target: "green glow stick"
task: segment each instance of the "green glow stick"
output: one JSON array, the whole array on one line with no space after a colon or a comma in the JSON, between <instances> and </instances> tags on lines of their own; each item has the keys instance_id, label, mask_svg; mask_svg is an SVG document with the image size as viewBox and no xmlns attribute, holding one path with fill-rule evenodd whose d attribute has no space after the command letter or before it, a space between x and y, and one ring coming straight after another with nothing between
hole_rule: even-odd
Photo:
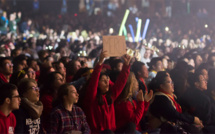
<instances>
[{"instance_id":1,"label":"green glow stick","mask_svg":"<svg viewBox=\"0 0 215 134\"><path fill-rule=\"evenodd\" d=\"M127 39L127 30L125 26L124 27L123 31L126 41Z\"/></svg>"},{"instance_id":2,"label":"green glow stick","mask_svg":"<svg viewBox=\"0 0 215 134\"><path fill-rule=\"evenodd\" d=\"M124 16L123 20L120 27L119 34L121 37L123 30L123 29L127 20L128 16L130 11L127 9Z\"/></svg>"},{"instance_id":3,"label":"green glow stick","mask_svg":"<svg viewBox=\"0 0 215 134\"><path fill-rule=\"evenodd\" d=\"M138 42L140 37L140 32L142 23L142 19L139 19L138 22L138 27L137 28L135 41Z\"/></svg>"}]
</instances>

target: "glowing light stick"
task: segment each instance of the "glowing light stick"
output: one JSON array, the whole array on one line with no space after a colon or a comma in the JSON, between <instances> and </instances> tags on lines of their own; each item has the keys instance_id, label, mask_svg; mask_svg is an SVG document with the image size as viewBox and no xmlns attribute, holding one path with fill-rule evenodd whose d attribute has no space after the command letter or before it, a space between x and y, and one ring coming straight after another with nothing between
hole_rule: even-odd
<instances>
[{"instance_id":1,"label":"glowing light stick","mask_svg":"<svg viewBox=\"0 0 215 134\"><path fill-rule=\"evenodd\" d=\"M120 35L122 35L123 29L127 20L128 16L130 11L127 9L124 16L123 20L120 27L119 34Z\"/></svg>"},{"instance_id":2,"label":"glowing light stick","mask_svg":"<svg viewBox=\"0 0 215 134\"><path fill-rule=\"evenodd\" d=\"M129 24L129 27L132 37L134 43L135 39L133 28L131 24Z\"/></svg>"},{"instance_id":3,"label":"glowing light stick","mask_svg":"<svg viewBox=\"0 0 215 134\"><path fill-rule=\"evenodd\" d=\"M139 19L138 22L138 27L137 28L135 41L138 42L140 37L140 32L142 23L142 19Z\"/></svg>"},{"instance_id":4,"label":"glowing light stick","mask_svg":"<svg viewBox=\"0 0 215 134\"><path fill-rule=\"evenodd\" d=\"M124 27L123 31L126 41L127 39L127 30L125 26Z\"/></svg>"},{"instance_id":5,"label":"glowing light stick","mask_svg":"<svg viewBox=\"0 0 215 134\"><path fill-rule=\"evenodd\" d=\"M147 31L150 21L150 19L147 19L145 24L143 34L142 35L142 39L145 39Z\"/></svg>"}]
</instances>

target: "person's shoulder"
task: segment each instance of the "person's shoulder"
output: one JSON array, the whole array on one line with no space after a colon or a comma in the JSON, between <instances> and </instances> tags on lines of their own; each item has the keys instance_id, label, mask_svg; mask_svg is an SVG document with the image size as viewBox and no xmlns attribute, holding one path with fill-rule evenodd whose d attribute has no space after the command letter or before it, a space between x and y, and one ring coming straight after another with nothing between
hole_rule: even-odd
<instances>
[{"instance_id":1,"label":"person's shoulder","mask_svg":"<svg viewBox=\"0 0 215 134\"><path fill-rule=\"evenodd\" d=\"M77 113L82 113L80 114L84 113L81 107L79 107L75 105L73 107Z\"/></svg>"}]
</instances>

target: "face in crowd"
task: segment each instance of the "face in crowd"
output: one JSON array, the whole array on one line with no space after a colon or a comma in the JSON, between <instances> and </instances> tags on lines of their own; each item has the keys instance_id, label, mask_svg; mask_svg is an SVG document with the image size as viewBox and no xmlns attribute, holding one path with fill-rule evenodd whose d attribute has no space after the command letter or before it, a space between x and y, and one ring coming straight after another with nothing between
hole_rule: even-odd
<instances>
[{"instance_id":1,"label":"face in crowd","mask_svg":"<svg viewBox=\"0 0 215 134\"><path fill-rule=\"evenodd\" d=\"M10 109L15 110L19 109L19 107L21 103L21 99L19 95L18 90L14 90L12 93L12 97L9 99L10 98L6 99L7 103L9 103L9 105Z\"/></svg>"},{"instance_id":2,"label":"face in crowd","mask_svg":"<svg viewBox=\"0 0 215 134\"><path fill-rule=\"evenodd\" d=\"M109 92L109 80L110 80L109 76L108 76L104 74L104 75L101 76L99 80L98 86L102 94L105 94L108 90Z\"/></svg>"},{"instance_id":3,"label":"face in crowd","mask_svg":"<svg viewBox=\"0 0 215 134\"><path fill-rule=\"evenodd\" d=\"M148 70L146 66L144 65L142 65L141 70L138 72L139 76L143 78L143 79L147 79L148 77Z\"/></svg>"},{"instance_id":4,"label":"face in crowd","mask_svg":"<svg viewBox=\"0 0 215 134\"><path fill-rule=\"evenodd\" d=\"M68 102L69 104L73 104L77 103L79 98L79 94L78 94L76 89L73 85L69 85L71 86L68 86L68 94L64 96L64 101Z\"/></svg>"},{"instance_id":5,"label":"face in crowd","mask_svg":"<svg viewBox=\"0 0 215 134\"><path fill-rule=\"evenodd\" d=\"M160 85L161 90L162 90L171 95L173 95L174 91L174 84L170 76L168 75L169 76L165 77L165 79L164 83Z\"/></svg>"},{"instance_id":6,"label":"face in crowd","mask_svg":"<svg viewBox=\"0 0 215 134\"><path fill-rule=\"evenodd\" d=\"M23 94L23 97L27 98L30 102L35 103L39 101L40 93L39 94L40 89L38 88L37 83L31 82L29 83L27 89L28 87L27 91Z\"/></svg>"},{"instance_id":7,"label":"face in crowd","mask_svg":"<svg viewBox=\"0 0 215 134\"><path fill-rule=\"evenodd\" d=\"M10 60L6 60L3 62L3 66L1 67L0 68L0 72L6 75L9 75L13 73L13 65L11 61Z\"/></svg>"},{"instance_id":8,"label":"face in crowd","mask_svg":"<svg viewBox=\"0 0 215 134\"><path fill-rule=\"evenodd\" d=\"M160 61L157 61L155 65L153 65L153 69L158 72L161 71L163 71L163 66L162 61L158 60Z\"/></svg>"}]
</instances>

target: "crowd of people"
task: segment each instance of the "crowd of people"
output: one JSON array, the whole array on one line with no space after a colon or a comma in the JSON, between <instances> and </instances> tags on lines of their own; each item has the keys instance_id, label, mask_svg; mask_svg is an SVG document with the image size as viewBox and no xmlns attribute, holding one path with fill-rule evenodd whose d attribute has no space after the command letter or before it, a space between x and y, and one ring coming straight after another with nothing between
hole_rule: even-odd
<instances>
[{"instance_id":1,"label":"crowd of people","mask_svg":"<svg viewBox=\"0 0 215 134\"><path fill-rule=\"evenodd\" d=\"M33 18L28 17L23 19L21 13L11 13L9 21L6 11L1 13L0 24L0 31L1 31L0 42L0 133L117 133L211 133L215 132L215 85L214 81L215 71L215 51L214 40L215 36L212 21L203 20L197 16L187 17L182 20L178 18L163 18L158 15L151 18L149 29L147 33L147 38L138 42L134 42L129 31L126 37L127 53L121 57L108 57L107 51L102 51L102 35L116 35L121 19L116 19L116 16L88 15L84 13L72 16L70 15L48 15L37 16ZM135 17L131 15L127 22L132 23Z\"/></svg>"}]
</instances>

